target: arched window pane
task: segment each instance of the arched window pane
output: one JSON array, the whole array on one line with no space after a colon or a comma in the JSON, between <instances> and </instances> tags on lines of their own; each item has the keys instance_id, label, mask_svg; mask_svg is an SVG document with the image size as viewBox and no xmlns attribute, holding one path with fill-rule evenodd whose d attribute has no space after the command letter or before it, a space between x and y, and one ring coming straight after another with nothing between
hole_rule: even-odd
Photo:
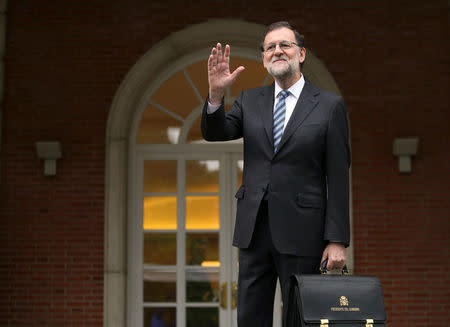
<instances>
[{"instance_id":1,"label":"arched window pane","mask_svg":"<svg viewBox=\"0 0 450 327\"><path fill-rule=\"evenodd\" d=\"M267 71L261 63L253 60L241 58L234 58L230 69L235 69L239 66L244 66L245 69L234 82L231 87L231 95L236 97L243 90L257 87L262 86L268 74Z\"/></svg>"},{"instance_id":2,"label":"arched window pane","mask_svg":"<svg viewBox=\"0 0 450 327\"><path fill-rule=\"evenodd\" d=\"M196 87L202 98L202 99L206 99L209 89L207 71L207 57L205 60L193 64L186 68L186 70L194 83ZM203 105L203 101L201 104Z\"/></svg>"},{"instance_id":3,"label":"arched window pane","mask_svg":"<svg viewBox=\"0 0 450 327\"><path fill-rule=\"evenodd\" d=\"M153 95L151 101L184 118L188 116L194 108L200 105L200 101L196 96L193 88L182 71L180 71L168 79Z\"/></svg>"},{"instance_id":4,"label":"arched window pane","mask_svg":"<svg viewBox=\"0 0 450 327\"><path fill-rule=\"evenodd\" d=\"M152 96L148 106L142 116L137 135L137 144L164 144L193 143L204 143L199 126L201 121L199 117L192 123L190 115L197 112L203 107L205 99L208 93L208 83L206 63L206 59L192 64L174 74L158 88ZM267 72L261 63L250 59L234 57L231 67L233 70L241 64L245 69L231 87L228 94L233 98L237 96L241 90L257 87L271 82L272 80L267 78ZM226 106L227 110L232 104L227 102ZM182 139L178 138L181 134Z\"/></svg>"},{"instance_id":5,"label":"arched window pane","mask_svg":"<svg viewBox=\"0 0 450 327\"><path fill-rule=\"evenodd\" d=\"M137 135L136 143L141 144L171 144L178 143L178 137L177 137L182 126L182 122L174 118L152 105L149 105L142 116ZM178 133L174 133L177 129Z\"/></svg>"}]
</instances>

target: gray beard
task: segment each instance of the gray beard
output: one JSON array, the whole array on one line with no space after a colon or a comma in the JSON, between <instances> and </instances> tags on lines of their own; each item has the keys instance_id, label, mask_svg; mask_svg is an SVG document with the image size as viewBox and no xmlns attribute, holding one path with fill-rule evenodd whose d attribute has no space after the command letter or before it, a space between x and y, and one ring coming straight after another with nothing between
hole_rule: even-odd
<instances>
[{"instance_id":1,"label":"gray beard","mask_svg":"<svg viewBox=\"0 0 450 327\"><path fill-rule=\"evenodd\" d=\"M274 78L280 80L286 80L290 78L296 74L296 68L292 66L290 62L288 60L288 66L285 68L281 70L275 70L273 66L269 66L267 69L270 75ZM298 54L294 59L298 66Z\"/></svg>"},{"instance_id":2,"label":"gray beard","mask_svg":"<svg viewBox=\"0 0 450 327\"><path fill-rule=\"evenodd\" d=\"M290 77L295 73L290 65L288 67L282 70L276 70L272 68L274 67L269 67L268 70L269 73L273 78L282 80L286 79Z\"/></svg>"}]
</instances>

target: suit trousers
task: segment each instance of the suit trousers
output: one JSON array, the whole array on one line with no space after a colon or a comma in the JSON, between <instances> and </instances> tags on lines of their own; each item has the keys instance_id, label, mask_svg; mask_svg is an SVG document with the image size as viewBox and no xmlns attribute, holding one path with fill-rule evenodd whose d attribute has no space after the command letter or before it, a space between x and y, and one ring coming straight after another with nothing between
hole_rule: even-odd
<instances>
[{"instance_id":1,"label":"suit trousers","mask_svg":"<svg viewBox=\"0 0 450 327\"><path fill-rule=\"evenodd\" d=\"M239 251L238 303L237 309L238 319L238 327L268 327L272 326L273 318L273 309L277 278L279 278L282 292L283 303L287 303L287 299L289 290L289 279L291 275L301 273L306 274L319 273L320 257L302 257L280 253L274 247L270 230L268 216L268 208L267 201L263 200L259 209L255 229L253 233L251 242L249 247Z\"/></svg>"}]
</instances>

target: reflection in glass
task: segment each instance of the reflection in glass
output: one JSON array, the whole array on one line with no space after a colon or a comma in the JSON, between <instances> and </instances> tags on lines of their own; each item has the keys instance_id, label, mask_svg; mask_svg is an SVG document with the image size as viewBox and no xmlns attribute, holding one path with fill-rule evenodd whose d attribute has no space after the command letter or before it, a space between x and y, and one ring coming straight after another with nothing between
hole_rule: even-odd
<instances>
[{"instance_id":1,"label":"reflection in glass","mask_svg":"<svg viewBox=\"0 0 450 327\"><path fill-rule=\"evenodd\" d=\"M143 220L143 228L146 230L175 230L177 227L177 200L176 196L156 196L152 197L144 197Z\"/></svg>"},{"instance_id":2,"label":"reflection in glass","mask_svg":"<svg viewBox=\"0 0 450 327\"><path fill-rule=\"evenodd\" d=\"M186 273L186 302L219 302L219 272L210 270L194 271L187 270Z\"/></svg>"},{"instance_id":3,"label":"reflection in glass","mask_svg":"<svg viewBox=\"0 0 450 327\"><path fill-rule=\"evenodd\" d=\"M173 160L148 160L144 162L144 192L177 192L177 161Z\"/></svg>"},{"instance_id":4,"label":"reflection in glass","mask_svg":"<svg viewBox=\"0 0 450 327\"><path fill-rule=\"evenodd\" d=\"M220 226L219 221L219 196L186 196L186 229L211 229L218 230Z\"/></svg>"},{"instance_id":5,"label":"reflection in glass","mask_svg":"<svg viewBox=\"0 0 450 327\"><path fill-rule=\"evenodd\" d=\"M219 192L219 160L187 160L186 163L186 192Z\"/></svg>"},{"instance_id":6,"label":"reflection in glass","mask_svg":"<svg viewBox=\"0 0 450 327\"><path fill-rule=\"evenodd\" d=\"M218 319L219 317L218 312L218 308L187 308L186 313L186 327L218 327L219 323Z\"/></svg>"},{"instance_id":7,"label":"reflection in glass","mask_svg":"<svg viewBox=\"0 0 450 327\"><path fill-rule=\"evenodd\" d=\"M218 233L186 233L186 265L202 265L203 262L208 262L219 261L219 237Z\"/></svg>"},{"instance_id":8,"label":"reflection in glass","mask_svg":"<svg viewBox=\"0 0 450 327\"><path fill-rule=\"evenodd\" d=\"M144 112L141 119L137 134L136 141L139 144L169 144L173 142L169 138L169 128L176 128L180 129L183 123L164 112L156 108L155 106L149 105Z\"/></svg>"},{"instance_id":9,"label":"reflection in glass","mask_svg":"<svg viewBox=\"0 0 450 327\"><path fill-rule=\"evenodd\" d=\"M159 271L145 270L143 274L144 282L144 295L143 293L144 302L176 302L176 271Z\"/></svg>"},{"instance_id":10,"label":"reflection in glass","mask_svg":"<svg viewBox=\"0 0 450 327\"><path fill-rule=\"evenodd\" d=\"M144 327L176 327L176 308L166 308L160 307L162 308L144 308Z\"/></svg>"},{"instance_id":11,"label":"reflection in glass","mask_svg":"<svg viewBox=\"0 0 450 327\"><path fill-rule=\"evenodd\" d=\"M144 242L143 257L144 264L165 265L176 265L176 233L144 233Z\"/></svg>"}]
</instances>

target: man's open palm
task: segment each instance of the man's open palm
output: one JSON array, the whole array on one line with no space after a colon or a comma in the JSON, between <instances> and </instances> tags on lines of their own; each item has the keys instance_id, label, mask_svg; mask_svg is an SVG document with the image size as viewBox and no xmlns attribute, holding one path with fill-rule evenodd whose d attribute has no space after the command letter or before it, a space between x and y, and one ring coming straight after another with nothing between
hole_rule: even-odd
<instances>
[{"instance_id":1,"label":"man's open palm","mask_svg":"<svg viewBox=\"0 0 450 327\"><path fill-rule=\"evenodd\" d=\"M208 71L209 93L209 100L211 104L220 104L223 96L224 96L226 88L232 84L236 79L239 74L245 69L243 66L239 66L233 73L230 73L230 46L226 44L224 53L222 53L222 47L220 43L218 43L217 46L212 49L208 61Z\"/></svg>"}]
</instances>

